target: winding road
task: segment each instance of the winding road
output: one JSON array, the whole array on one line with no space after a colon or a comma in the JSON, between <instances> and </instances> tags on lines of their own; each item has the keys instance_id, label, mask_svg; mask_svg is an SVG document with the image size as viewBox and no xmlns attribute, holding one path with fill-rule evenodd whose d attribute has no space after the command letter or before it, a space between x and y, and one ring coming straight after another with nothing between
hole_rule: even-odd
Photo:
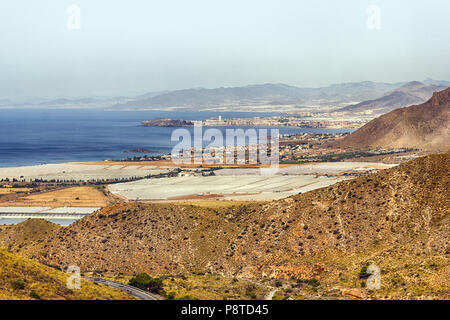
<instances>
[{"instance_id":1,"label":"winding road","mask_svg":"<svg viewBox=\"0 0 450 320\"><path fill-rule=\"evenodd\" d=\"M156 297L149 293L145 291L138 288L121 283L105 279L97 278L83 277L87 280L97 283L105 285L119 289L139 299L140 300L160 300L156 298Z\"/></svg>"}]
</instances>

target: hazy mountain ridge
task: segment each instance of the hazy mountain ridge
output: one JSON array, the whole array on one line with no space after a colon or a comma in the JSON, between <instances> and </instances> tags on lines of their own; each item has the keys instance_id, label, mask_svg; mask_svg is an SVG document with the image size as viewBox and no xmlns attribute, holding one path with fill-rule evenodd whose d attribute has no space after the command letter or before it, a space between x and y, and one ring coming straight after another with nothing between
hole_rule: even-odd
<instances>
[{"instance_id":1,"label":"hazy mountain ridge","mask_svg":"<svg viewBox=\"0 0 450 320\"><path fill-rule=\"evenodd\" d=\"M413 81L407 83L396 89L385 94L381 97L376 99L364 101L360 103L352 105L336 110L338 112L354 113L377 114L383 114L398 108L414 104L422 103L431 97L434 92L440 91L446 88L446 86L428 85L417 81Z\"/></svg>"},{"instance_id":2,"label":"hazy mountain ridge","mask_svg":"<svg viewBox=\"0 0 450 320\"><path fill-rule=\"evenodd\" d=\"M302 88L284 84L271 84L251 85L240 87L223 87L211 89L201 88L196 88L170 91L150 92L134 97L123 97L107 98L101 97L42 99L38 99L36 103L30 101L24 102L14 102L8 101L4 106L27 107L63 107L67 108L76 107L106 108L111 110L148 109L200 109L226 106L233 107L238 110L240 106L253 105L285 105L308 104L319 105L340 104L344 102L358 101L378 97L385 92L402 85L378 82L365 81L349 83L335 84L326 87L314 88Z\"/></svg>"},{"instance_id":3,"label":"hazy mountain ridge","mask_svg":"<svg viewBox=\"0 0 450 320\"><path fill-rule=\"evenodd\" d=\"M127 108L163 108L176 107L181 108L230 106L251 105L282 105L312 103L320 104L325 102L330 103L341 103L344 101L352 101L377 97L388 90L392 90L401 84L378 83L367 81L362 82L348 83L330 85L329 87L314 88L303 88L282 84L273 84L251 85L243 87L238 87L209 89L201 88L171 91L161 95L154 96L144 99L138 99L110 107L114 109Z\"/></svg>"},{"instance_id":4,"label":"hazy mountain ridge","mask_svg":"<svg viewBox=\"0 0 450 320\"><path fill-rule=\"evenodd\" d=\"M429 85L443 86L448 87L450 86L450 81L442 80L437 80L429 78L427 78L423 81L422 82Z\"/></svg>"},{"instance_id":5,"label":"hazy mountain ridge","mask_svg":"<svg viewBox=\"0 0 450 320\"><path fill-rule=\"evenodd\" d=\"M210 89L204 88L196 88L168 91L170 90L150 92L135 96L102 97L98 96L71 98L61 97L56 99L40 98L35 97L20 101L5 99L0 100L0 107L5 108L11 107L22 108L99 108L113 110L215 110L242 111L241 107L252 106L260 106L259 111L266 109L284 111L280 109L273 109L279 106L293 107L302 106L335 107L349 105L340 111L358 109L354 102L360 102L362 111L366 110L366 105L373 105L384 113L383 108L393 108L410 104L422 102L431 96L431 92L442 88L438 86L450 82L443 80L434 80L428 78L421 83L421 88L399 89L404 85L409 86L403 82L389 83L368 81L340 83L318 88L298 87L281 83L270 83L237 87L223 87ZM380 103L381 107L376 105Z\"/></svg>"}]
</instances>

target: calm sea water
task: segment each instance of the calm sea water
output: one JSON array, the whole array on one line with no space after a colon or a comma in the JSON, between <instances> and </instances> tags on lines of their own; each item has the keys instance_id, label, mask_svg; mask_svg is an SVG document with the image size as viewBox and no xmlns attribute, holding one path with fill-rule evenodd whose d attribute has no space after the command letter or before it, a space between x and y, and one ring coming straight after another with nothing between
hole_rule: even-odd
<instances>
[{"instance_id":1,"label":"calm sea water","mask_svg":"<svg viewBox=\"0 0 450 320\"><path fill-rule=\"evenodd\" d=\"M155 151L159 154L169 153L175 143L170 141L171 134L174 128L152 127L139 127L140 121L162 117L166 117L176 119L201 120L220 115L224 118L241 117L268 116L276 114L270 113L256 113L234 112L230 113L200 112L125 111L83 110L80 109L48 110L21 109L17 110L0 109L0 167L5 167L80 161L92 161L108 159L120 159L133 155L123 151L133 149L146 149ZM311 132L341 132L346 130L280 128L280 133Z\"/></svg>"}]
</instances>

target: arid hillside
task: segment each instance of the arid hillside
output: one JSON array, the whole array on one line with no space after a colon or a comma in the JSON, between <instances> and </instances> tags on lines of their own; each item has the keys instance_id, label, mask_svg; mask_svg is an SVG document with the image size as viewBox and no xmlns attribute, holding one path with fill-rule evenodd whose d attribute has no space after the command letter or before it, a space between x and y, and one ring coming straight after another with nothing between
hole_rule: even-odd
<instances>
[{"instance_id":1,"label":"arid hillside","mask_svg":"<svg viewBox=\"0 0 450 320\"><path fill-rule=\"evenodd\" d=\"M91 300L104 299L108 300L115 299L134 299L130 296L117 289L95 284L81 279L81 288L71 290L67 288L67 283L68 274L62 271L41 264L35 261L24 258L16 254L0 249L0 300L27 300L40 299L51 300L55 299L82 300Z\"/></svg>"},{"instance_id":2,"label":"arid hillside","mask_svg":"<svg viewBox=\"0 0 450 320\"><path fill-rule=\"evenodd\" d=\"M398 109L394 110L371 121L342 140L334 143L334 147L364 148L369 147L396 148L400 147L415 148L439 152L447 152L450 148L450 87L442 91L434 93L432 97L426 102L422 104Z\"/></svg>"},{"instance_id":3,"label":"arid hillside","mask_svg":"<svg viewBox=\"0 0 450 320\"><path fill-rule=\"evenodd\" d=\"M265 205L255 221L247 226L230 246L220 264L224 272L237 273L244 276L307 277L323 269L333 273L340 269L326 263L362 254L373 259L379 251L382 256L390 252L398 258L405 258L410 254L415 257L440 256L446 259L448 265L450 225L449 221L450 153L420 158L372 175L362 177Z\"/></svg>"},{"instance_id":4,"label":"arid hillside","mask_svg":"<svg viewBox=\"0 0 450 320\"><path fill-rule=\"evenodd\" d=\"M27 249L27 255L48 264L64 266L75 263L85 271L121 272L125 273L146 272L156 275L172 275L196 272L211 272L223 275L259 279L266 277L307 279L316 278L329 283L341 283L355 287L353 276L367 263L375 263L384 269L389 282L385 285L397 288L401 296L403 288L397 286L399 279L419 296L424 289L426 294L443 295L448 284L449 260L449 192L450 153L419 158L380 172L270 203L244 205L211 209L189 205L131 203L113 206L91 215L66 228L62 228L43 242Z\"/></svg>"},{"instance_id":5,"label":"arid hillside","mask_svg":"<svg viewBox=\"0 0 450 320\"><path fill-rule=\"evenodd\" d=\"M116 271L126 273L131 272L147 272L153 274L175 274L197 270L204 270L210 261L218 260L243 227L240 223L239 214L247 216L251 213L247 207L241 206L224 210L204 208L191 205L157 204L142 204L131 203L112 206L90 215L61 230L36 246L26 248L26 252L32 257L53 265L77 264L84 270Z\"/></svg>"},{"instance_id":6,"label":"arid hillside","mask_svg":"<svg viewBox=\"0 0 450 320\"><path fill-rule=\"evenodd\" d=\"M19 252L22 248L26 248L30 245L39 243L54 233L55 233L62 227L58 225L43 219L29 219L16 225L4 225L0 226L0 247L8 248L11 251L15 251Z\"/></svg>"}]
</instances>

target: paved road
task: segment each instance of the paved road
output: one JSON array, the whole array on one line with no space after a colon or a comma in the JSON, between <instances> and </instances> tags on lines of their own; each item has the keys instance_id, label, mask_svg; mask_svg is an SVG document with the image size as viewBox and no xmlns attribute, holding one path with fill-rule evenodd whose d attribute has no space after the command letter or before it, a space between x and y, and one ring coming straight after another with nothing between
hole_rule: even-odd
<instances>
[{"instance_id":1,"label":"paved road","mask_svg":"<svg viewBox=\"0 0 450 320\"><path fill-rule=\"evenodd\" d=\"M102 284L119 289L126 292L131 295L138 298L140 300L159 300L156 298L151 294L145 291L135 287L127 285L122 283L104 279L98 278L83 277L87 280L97 283Z\"/></svg>"},{"instance_id":2,"label":"paved road","mask_svg":"<svg viewBox=\"0 0 450 320\"><path fill-rule=\"evenodd\" d=\"M265 298L265 300L272 300L274 295L278 289L279 288L273 288L268 294Z\"/></svg>"}]
</instances>

